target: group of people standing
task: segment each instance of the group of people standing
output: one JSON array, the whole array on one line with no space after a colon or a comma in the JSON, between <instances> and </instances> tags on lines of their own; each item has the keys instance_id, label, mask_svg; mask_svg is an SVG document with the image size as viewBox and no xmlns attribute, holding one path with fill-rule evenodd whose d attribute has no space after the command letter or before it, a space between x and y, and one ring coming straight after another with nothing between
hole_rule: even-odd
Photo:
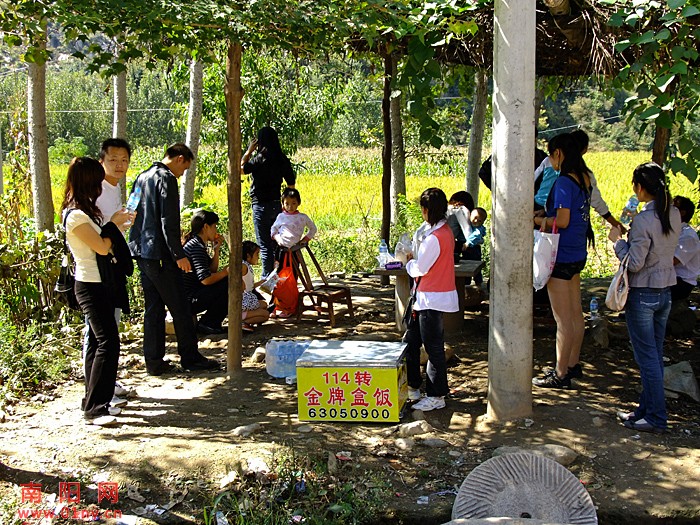
<instances>
[{"instance_id":1,"label":"group of people standing","mask_svg":"<svg viewBox=\"0 0 700 525\"><path fill-rule=\"evenodd\" d=\"M193 214L190 230L182 243L178 181L195 157L188 146L179 142L167 148L164 158L137 176L132 188L142 196L134 209L126 210L122 204L119 184L127 173L131 156L131 146L123 139L113 138L103 142L99 160L86 157L73 159L68 169L62 212L67 244L75 260L76 298L87 320L84 345L85 391L82 407L86 420L99 425L111 424L126 401L114 395L125 390L116 381L120 346L118 328L121 312L129 307L125 280L133 271L133 259L139 268L145 303L143 345L146 370L149 375L158 376L172 371L172 365L165 358L166 306L172 318L181 368L190 371L219 369L218 362L203 356L198 349L197 333L214 334L225 332L222 324L228 313L228 267L219 268L220 249L223 239L216 229L219 219L216 213L201 209ZM295 241L311 239L316 231L313 223L297 211L302 198L294 187L295 175L290 162L281 149L276 130L263 127L244 156L241 170L252 175L251 193L255 228L259 245L247 240L243 247L243 330L253 331L252 325L268 320L268 305L256 290L252 267L261 255L265 277L275 267L275 248L290 240L293 232L308 230ZM284 196L280 201L282 179L289 185ZM202 312L199 322L192 318ZM259 154L249 159L256 148ZM128 243L124 237L128 228Z\"/></svg>"},{"instance_id":2,"label":"group of people standing","mask_svg":"<svg viewBox=\"0 0 700 525\"><path fill-rule=\"evenodd\" d=\"M556 263L546 287L557 326L555 367L541 376L533 378L533 384L538 387L570 389L572 380L583 377L580 354L585 328L581 303L580 274L586 263L587 245L593 242L590 213L591 206L611 224L609 238L613 243L616 255L622 261L626 255L630 289L625 308L625 316L635 359L640 369L642 389L638 407L632 412L624 411L617 414L625 426L633 430L660 433L666 431L667 423L663 383L663 345L673 288L686 297L694 285L700 268L697 233L686 225L694 211L693 203L681 196L672 201L664 171L654 163L646 163L635 168L632 177L632 189L643 206L632 222L627 237L625 228L610 213L598 190L594 176L583 160L588 144L588 138L582 130L557 136L549 141L549 155L540 168L542 174L541 183L535 197L535 210L540 204L544 209L535 212L534 225L546 231L556 228L560 235ZM678 264L689 265L686 275L676 274ZM679 234L686 231L686 242L679 244ZM686 223L682 226L681 213L674 203L683 209ZM694 255L689 254L691 244L695 246Z\"/></svg>"},{"instance_id":3,"label":"group of people standing","mask_svg":"<svg viewBox=\"0 0 700 525\"><path fill-rule=\"evenodd\" d=\"M132 189L140 188L141 198L135 210L124 210L118 185L127 173L131 154L130 144L120 138L103 142L99 161L86 157L74 159L69 166L63 203L63 216L67 244L75 259L77 300L86 318L87 327L84 347L85 391L82 406L86 419L107 425L120 410L113 402L119 354L118 325L122 309L129 309L125 278L133 271L132 257L139 267L145 302L143 348L147 373L158 377L173 368L165 357L165 307L173 318L181 366L186 370L215 370L219 364L199 353L193 314L204 312L197 326L201 333L222 333L228 302L228 267L218 269L222 236L217 232L218 215L202 209L194 214L184 247L181 239L178 182L195 157L185 144L170 145L163 158L138 176ZM695 210L691 202L681 196L672 201L662 168L650 162L635 168L631 185L643 208L633 221L626 240L624 227L612 216L598 190L595 177L582 158L588 147L588 137L581 130L549 140L549 153L535 172L534 226L550 232L555 226L560 235L556 264L546 287L557 326L555 368L532 381L538 387L570 389L571 380L583 377L580 354L585 327L581 303L580 274L586 262L588 244L593 242L590 214L591 206L612 225L609 237L620 260L627 256L631 287L625 315L635 356L641 371L643 390L637 410L618 414L625 425L637 431L663 432L667 424L663 390L663 341L673 292L687 297L695 282L698 266L697 233L686 225ZM449 202L441 189L429 188L419 197L424 223L416 233L406 267L415 284L406 333L409 398L419 410L443 409L448 390L441 314L459 310L453 264L461 258L480 259L486 214L465 191L454 193ZM273 271L283 251L314 236L317 227L297 209L301 201L292 164L282 150L275 129L264 127L243 155L241 170L251 176L251 199L257 244L247 240L243 247L244 330L268 319L270 308L256 290L253 267L261 258L264 278ZM421 400L420 346L428 353L426 397ZM687 267L687 275L677 275L673 265ZM123 233L130 227L128 247Z\"/></svg>"}]
</instances>

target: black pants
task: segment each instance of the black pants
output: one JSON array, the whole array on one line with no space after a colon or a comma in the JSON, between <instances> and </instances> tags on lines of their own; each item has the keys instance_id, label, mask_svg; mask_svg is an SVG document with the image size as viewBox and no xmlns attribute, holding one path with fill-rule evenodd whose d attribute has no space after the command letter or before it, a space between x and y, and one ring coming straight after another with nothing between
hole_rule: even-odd
<instances>
[{"instance_id":1,"label":"black pants","mask_svg":"<svg viewBox=\"0 0 700 525\"><path fill-rule=\"evenodd\" d=\"M165 261L137 258L137 263L140 271L145 303L143 349L146 363L161 361L165 355L165 307L167 307L172 317L177 339L177 347L182 363L192 363L202 358L198 350L198 345L190 302L185 295L182 272L174 261Z\"/></svg>"},{"instance_id":2,"label":"black pants","mask_svg":"<svg viewBox=\"0 0 700 525\"><path fill-rule=\"evenodd\" d=\"M447 395L449 391L447 379L447 370L444 346L443 312L432 310L414 311L417 315L417 319L409 325L404 335L403 340L407 345L406 363L407 369L407 383L412 388L420 388L422 381L420 370L420 347L424 345L428 358L428 362L426 366L426 394L431 397L439 397Z\"/></svg>"},{"instance_id":3,"label":"black pants","mask_svg":"<svg viewBox=\"0 0 700 525\"><path fill-rule=\"evenodd\" d=\"M677 277L677 283L671 287L672 301L684 300L688 298L695 286Z\"/></svg>"},{"instance_id":4,"label":"black pants","mask_svg":"<svg viewBox=\"0 0 700 525\"><path fill-rule=\"evenodd\" d=\"M82 311L87 318L89 329L84 362L85 382L85 396L82 403L82 408L87 416L99 415L110 402L114 394L114 388L117 374L120 346L118 327L115 320L114 312L115 308L113 300L102 283L89 283L76 281L75 286L76 297Z\"/></svg>"},{"instance_id":5,"label":"black pants","mask_svg":"<svg viewBox=\"0 0 700 525\"><path fill-rule=\"evenodd\" d=\"M225 319L228 313L228 278L225 278L213 284L199 287L194 293L191 301L193 313L197 314L206 311L200 320L201 324L205 325L212 328L220 328L223 320Z\"/></svg>"}]
</instances>

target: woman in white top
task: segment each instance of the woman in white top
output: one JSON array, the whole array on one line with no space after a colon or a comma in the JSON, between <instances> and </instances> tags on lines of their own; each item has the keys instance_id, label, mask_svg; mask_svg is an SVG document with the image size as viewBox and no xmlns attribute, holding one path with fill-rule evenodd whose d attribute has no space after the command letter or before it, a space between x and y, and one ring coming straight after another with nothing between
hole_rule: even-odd
<instances>
[{"instance_id":1,"label":"woman in white top","mask_svg":"<svg viewBox=\"0 0 700 525\"><path fill-rule=\"evenodd\" d=\"M446 360L444 350L443 312L459 312L458 293L455 286L454 255L455 238L445 219L448 203L444 192L438 188L429 188L423 192L419 200L424 221L414 237L414 252L408 255L407 272L415 281L414 292L415 299L403 339L407 346L407 376L409 401L418 401L411 407L415 410L427 411L441 409L446 406L444 397L449 393ZM421 400L420 387L423 380L420 370L420 350L422 344L429 358L426 367L426 397Z\"/></svg>"},{"instance_id":2,"label":"woman in white top","mask_svg":"<svg viewBox=\"0 0 700 525\"><path fill-rule=\"evenodd\" d=\"M85 358L85 396L82 403L85 419L96 424L109 424L115 421L113 416L119 413L119 409L108 406L114 394L120 347L118 328L114 316L115 302L109 288L103 284L97 264L97 255L107 255L112 247L112 240L101 236L103 218L95 203L100 194L105 173L101 164L96 160L86 157L73 159L68 169L67 178L62 208L66 232L66 240L75 262L75 291L77 300L89 323L88 340ZM115 214L112 221L123 222L116 227L122 227L124 221L128 219L128 214Z\"/></svg>"}]
</instances>

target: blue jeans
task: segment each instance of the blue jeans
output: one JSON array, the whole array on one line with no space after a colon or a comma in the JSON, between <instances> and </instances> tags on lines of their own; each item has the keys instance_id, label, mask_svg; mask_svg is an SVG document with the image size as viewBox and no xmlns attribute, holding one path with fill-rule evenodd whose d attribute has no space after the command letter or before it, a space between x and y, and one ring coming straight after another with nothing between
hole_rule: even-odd
<instances>
[{"instance_id":1,"label":"blue jeans","mask_svg":"<svg viewBox=\"0 0 700 525\"><path fill-rule=\"evenodd\" d=\"M271 228L282 209L280 200L260 202L252 204L253 218L255 233L260 250L262 265L262 279L266 278L274 269L276 243L271 236Z\"/></svg>"},{"instance_id":2,"label":"blue jeans","mask_svg":"<svg viewBox=\"0 0 700 525\"><path fill-rule=\"evenodd\" d=\"M408 385L412 388L419 388L422 382L420 371L420 350L422 344L425 348L428 358L426 369L426 395L432 397L440 397L449 394L447 378L447 371L444 347L443 312L432 310L414 311L417 315L417 322L410 325L402 339L408 345L406 360Z\"/></svg>"},{"instance_id":3,"label":"blue jeans","mask_svg":"<svg viewBox=\"0 0 700 525\"><path fill-rule=\"evenodd\" d=\"M642 388L638 407L635 411L636 418L642 418L655 427L663 429L667 428L667 416L663 380L664 376L663 347L666 325L671 306L671 295L670 288L630 288L625 310L627 324L635 359L640 369Z\"/></svg>"}]
</instances>

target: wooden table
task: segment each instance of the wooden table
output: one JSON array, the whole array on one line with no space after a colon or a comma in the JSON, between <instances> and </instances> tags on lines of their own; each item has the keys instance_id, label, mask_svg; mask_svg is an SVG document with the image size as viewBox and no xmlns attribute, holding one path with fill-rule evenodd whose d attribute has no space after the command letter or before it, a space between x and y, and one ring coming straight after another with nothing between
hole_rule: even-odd
<instances>
[{"instance_id":1,"label":"wooden table","mask_svg":"<svg viewBox=\"0 0 700 525\"><path fill-rule=\"evenodd\" d=\"M452 333L459 332L462 327L464 319L465 301L465 292L466 280L468 277L472 278L484 265L483 261L464 260L455 265L455 284L459 300L459 311L451 313L445 313L443 317L444 327L445 333ZM391 270L380 268L375 269L373 273L381 276L386 275L395 277L395 321L398 331L403 330L402 322L406 306L410 297L411 288L411 281L405 267Z\"/></svg>"}]
</instances>

